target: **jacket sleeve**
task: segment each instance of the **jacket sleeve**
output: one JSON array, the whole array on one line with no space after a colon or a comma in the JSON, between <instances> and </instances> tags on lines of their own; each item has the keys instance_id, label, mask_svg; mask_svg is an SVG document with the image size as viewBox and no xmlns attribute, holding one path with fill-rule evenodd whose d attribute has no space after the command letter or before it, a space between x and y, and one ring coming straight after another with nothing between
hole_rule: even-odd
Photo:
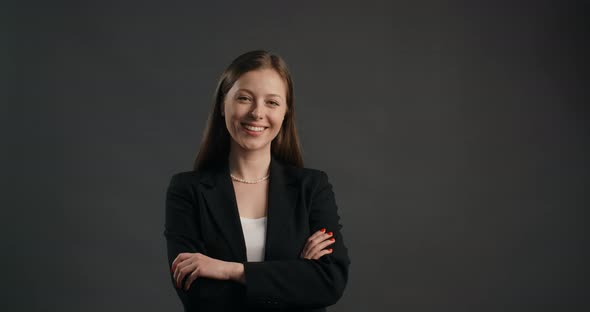
<instances>
[{"instance_id":1,"label":"jacket sleeve","mask_svg":"<svg viewBox=\"0 0 590 312\"><path fill-rule=\"evenodd\" d=\"M348 278L348 270L350 262L341 232L341 226L333 191L327 176L324 172L319 172L318 182L314 189L309 209L309 222L312 233L324 227L329 231L333 232L336 240L333 245L333 252L316 260L302 259L256 262L244 262L244 269L246 281L246 295L249 303L266 307L300 307L315 308L324 307L335 304L341 297L345 288Z\"/></svg>"},{"instance_id":2,"label":"jacket sleeve","mask_svg":"<svg viewBox=\"0 0 590 312\"><path fill-rule=\"evenodd\" d=\"M204 299L218 298L226 294L237 285L230 285L231 281L225 281L202 278L197 278L191 285L188 291L176 288L171 267L174 260L178 254L186 252L191 253L199 253L208 254L198 225L200 224L198 202L195 197L193 188L191 187L190 178L187 174L180 173L172 176L166 195L166 201L165 226L164 235L166 239L168 260L168 272L170 272L170 280L184 306L189 309L194 308Z\"/></svg>"}]
</instances>

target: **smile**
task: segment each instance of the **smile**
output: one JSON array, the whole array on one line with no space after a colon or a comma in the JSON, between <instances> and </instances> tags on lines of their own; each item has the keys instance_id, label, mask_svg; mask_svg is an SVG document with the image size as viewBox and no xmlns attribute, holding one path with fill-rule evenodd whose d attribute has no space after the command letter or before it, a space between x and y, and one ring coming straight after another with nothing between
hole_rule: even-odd
<instances>
[{"instance_id":1,"label":"smile","mask_svg":"<svg viewBox=\"0 0 590 312\"><path fill-rule=\"evenodd\" d=\"M250 131L257 132L261 132L267 128L263 127L258 127L245 124L242 124L242 126L246 129Z\"/></svg>"}]
</instances>

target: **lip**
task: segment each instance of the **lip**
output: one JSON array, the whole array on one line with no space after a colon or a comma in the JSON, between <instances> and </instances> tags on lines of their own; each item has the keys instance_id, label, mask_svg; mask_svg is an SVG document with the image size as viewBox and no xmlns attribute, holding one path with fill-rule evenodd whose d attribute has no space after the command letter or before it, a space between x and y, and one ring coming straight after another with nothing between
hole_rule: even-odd
<instances>
[{"instance_id":1,"label":"lip","mask_svg":"<svg viewBox=\"0 0 590 312\"><path fill-rule=\"evenodd\" d=\"M251 131L244 127L244 125L253 126L255 125L244 123L241 124L242 127L240 127L242 131L251 136L259 136L263 134L264 132L268 127L260 126L254 126L257 127L262 127L265 129L261 131Z\"/></svg>"},{"instance_id":2,"label":"lip","mask_svg":"<svg viewBox=\"0 0 590 312\"><path fill-rule=\"evenodd\" d=\"M268 126L262 125L253 124L249 123L241 123L241 125L246 125L254 127L262 127L266 129L267 127L268 129Z\"/></svg>"}]
</instances>

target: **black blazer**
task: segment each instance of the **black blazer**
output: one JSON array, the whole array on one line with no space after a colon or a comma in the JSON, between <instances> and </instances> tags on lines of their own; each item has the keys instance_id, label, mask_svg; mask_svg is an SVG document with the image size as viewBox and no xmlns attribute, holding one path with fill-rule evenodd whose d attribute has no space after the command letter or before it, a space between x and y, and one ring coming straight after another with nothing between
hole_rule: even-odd
<instances>
[{"instance_id":1,"label":"black blazer","mask_svg":"<svg viewBox=\"0 0 590 312\"><path fill-rule=\"evenodd\" d=\"M326 174L318 170L296 167L284 164L272 157L270 167L265 260L261 262L247 262L245 242L227 162L217 168L200 172L182 172L174 175L167 190L166 205L166 217L164 235L167 241L169 268L178 254L183 252L200 253L220 260L244 263L246 285L231 281L223 281L197 277L189 290L175 289L187 311L251 311L274 310L305 311L325 311L325 307L336 303L341 297L348 279L349 257L343 239L333 191ZM300 254L308 237L321 228L332 231L336 240L330 247L334 251L316 260L301 259ZM171 280L174 288L174 281L171 273Z\"/></svg>"}]
</instances>

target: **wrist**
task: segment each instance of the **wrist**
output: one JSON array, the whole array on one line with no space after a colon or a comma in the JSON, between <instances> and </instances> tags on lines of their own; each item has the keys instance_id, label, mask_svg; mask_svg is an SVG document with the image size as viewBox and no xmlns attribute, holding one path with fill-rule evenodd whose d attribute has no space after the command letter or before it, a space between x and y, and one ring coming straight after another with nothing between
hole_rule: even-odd
<instances>
[{"instance_id":1,"label":"wrist","mask_svg":"<svg viewBox=\"0 0 590 312\"><path fill-rule=\"evenodd\" d=\"M231 280L242 283L245 283L244 265L242 263L234 262L230 262L229 271L229 280Z\"/></svg>"}]
</instances>

